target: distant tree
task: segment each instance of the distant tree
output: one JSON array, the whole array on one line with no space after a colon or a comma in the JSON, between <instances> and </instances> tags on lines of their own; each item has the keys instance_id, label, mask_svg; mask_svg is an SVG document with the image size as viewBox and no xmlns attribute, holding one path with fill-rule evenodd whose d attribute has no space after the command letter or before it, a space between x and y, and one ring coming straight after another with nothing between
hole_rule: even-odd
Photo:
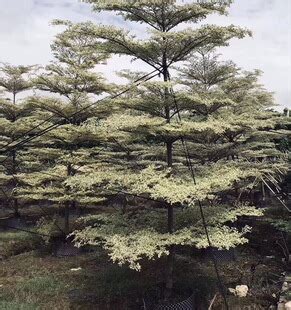
<instances>
[{"instance_id":1,"label":"distant tree","mask_svg":"<svg viewBox=\"0 0 291 310\"><path fill-rule=\"evenodd\" d=\"M9 94L12 96L12 100L13 104L16 104L16 95L24 91L31 89L33 85L30 77L32 72L33 73L37 66L14 66L6 63L1 65L0 72L1 72L0 79L0 86L4 92Z\"/></svg>"},{"instance_id":2,"label":"distant tree","mask_svg":"<svg viewBox=\"0 0 291 310\"><path fill-rule=\"evenodd\" d=\"M258 172L246 183L236 184L237 194L241 197L242 192L249 191L259 188L264 192L265 186L269 187L270 180L274 180L278 177L281 178L286 168L286 156L278 149L276 139L282 135L277 129L281 117L270 109L274 105L273 94L265 90L258 82L261 73L257 70L250 72L244 72L230 62L217 62L217 56L209 50L200 51L199 55L194 57L186 64L181 76L182 81L188 88L189 93L186 98L194 103L192 114L201 117L215 116L219 118L225 123L231 125L220 138L213 137L210 149L204 138L199 144L193 144L191 152L195 157L200 159L202 164L209 160L219 160L223 156L231 160L236 160L240 166ZM224 105L222 100L209 100L200 104L194 104L198 93L208 99L213 95L223 97L228 104ZM249 188L252 183L253 189Z\"/></svg>"},{"instance_id":3,"label":"distant tree","mask_svg":"<svg viewBox=\"0 0 291 310\"><path fill-rule=\"evenodd\" d=\"M36 66L14 66L7 64L3 64L0 68L0 88L3 92L3 96L0 100L0 123L2 128L1 133L1 148L0 153L2 153L1 159L2 159L1 165L3 185L2 193L7 191L6 195L13 204L14 212L15 216L19 216L18 203L15 190L17 188L18 184L17 174L20 172L23 165L23 152L20 152L16 149L7 150L11 148L18 138L22 137L23 133L27 131L33 124L33 119L30 118L30 109L23 99L17 100L17 95L33 88L32 78L37 68Z\"/></svg>"},{"instance_id":4,"label":"distant tree","mask_svg":"<svg viewBox=\"0 0 291 310\"><path fill-rule=\"evenodd\" d=\"M103 199L96 195L90 197L84 193L71 192L65 184L66 180L77 173L82 166L95 160L105 138L94 132L86 125L86 121L91 118L101 118L108 114L104 105L95 105L93 103L101 93L108 91L109 87L102 76L95 72L96 65L106 60L107 54L98 52L98 44L96 40L78 33L81 25L83 30L88 24L75 25L69 22L64 22L65 30L57 36L54 42L51 46L55 61L51 62L39 76L34 81L37 89L57 96L33 96L29 101L31 106L36 110L50 115L49 120L46 125L60 124L54 130L50 131L36 140L30 151L38 160L42 167L24 176L23 181L27 187L18 193L23 198L36 201L47 201L58 204L64 209L65 217L64 231L66 235L70 232L69 221L70 210L75 207L76 203L85 204L95 203Z\"/></svg>"}]
</instances>

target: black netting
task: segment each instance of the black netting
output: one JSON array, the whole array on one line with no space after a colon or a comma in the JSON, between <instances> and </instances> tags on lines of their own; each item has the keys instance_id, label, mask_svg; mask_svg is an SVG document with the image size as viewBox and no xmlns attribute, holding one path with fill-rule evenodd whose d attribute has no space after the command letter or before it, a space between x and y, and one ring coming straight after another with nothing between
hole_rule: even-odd
<instances>
[{"instance_id":1,"label":"black netting","mask_svg":"<svg viewBox=\"0 0 291 310\"><path fill-rule=\"evenodd\" d=\"M29 221L26 219L15 217L8 217L4 218L0 218L0 231L9 231L26 230L29 232L31 228L32 226L33 228L34 224L32 221Z\"/></svg>"},{"instance_id":2,"label":"black netting","mask_svg":"<svg viewBox=\"0 0 291 310\"><path fill-rule=\"evenodd\" d=\"M72 243L68 242L69 243L59 243L56 247L55 251L55 255L58 257L69 257L76 256L80 254L81 254L81 249L76 247Z\"/></svg>"},{"instance_id":3,"label":"black netting","mask_svg":"<svg viewBox=\"0 0 291 310\"><path fill-rule=\"evenodd\" d=\"M160 305L155 307L154 310L194 310L194 304L193 297L191 296L186 300L182 301L182 302L170 305Z\"/></svg>"},{"instance_id":4,"label":"black netting","mask_svg":"<svg viewBox=\"0 0 291 310\"><path fill-rule=\"evenodd\" d=\"M236 260L236 251L233 249L229 249L231 250L213 250L213 254L218 263L222 263L229 262Z\"/></svg>"}]
</instances>

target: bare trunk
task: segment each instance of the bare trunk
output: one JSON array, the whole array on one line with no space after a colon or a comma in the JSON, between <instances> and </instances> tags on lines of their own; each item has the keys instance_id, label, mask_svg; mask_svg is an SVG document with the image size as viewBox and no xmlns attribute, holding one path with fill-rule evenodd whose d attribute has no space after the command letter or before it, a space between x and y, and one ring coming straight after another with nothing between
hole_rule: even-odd
<instances>
[{"instance_id":1,"label":"bare trunk","mask_svg":"<svg viewBox=\"0 0 291 310\"><path fill-rule=\"evenodd\" d=\"M13 103L15 106L16 102L16 93L14 91L13 96Z\"/></svg>"},{"instance_id":2,"label":"bare trunk","mask_svg":"<svg viewBox=\"0 0 291 310\"><path fill-rule=\"evenodd\" d=\"M174 267L175 251L174 246L169 246L169 254L167 258L167 261L165 275L165 292L164 296L165 300L169 300L172 295L173 287L173 277ZM174 210L173 205L168 204L167 208L168 214L167 213L168 221L168 231L171 235L174 231ZM166 141L167 161L167 166L172 168L173 162L173 141ZM170 93L168 87L165 87L165 114L167 122L170 123L171 121L170 110L169 99ZM163 74L164 82L168 82L168 73L167 60L166 54L164 54L163 61Z\"/></svg>"},{"instance_id":3,"label":"bare trunk","mask_svg":"<svg viewBox=\"0 0 291 310\"><path fill-rule=\"evenodd\" d=\"M14 216L16 217L20 217L19 208L18 201L19 200L15 198L14 197L13 202Z\"/></svg>"},{"instance_id":4,"label":"bare trunk","mask_svg":"<svg viewBox=\"0 0 291 310\"><path fill-rule=\"evenodd\" d=\"M237 201L239 199L240 193L239 192L239 188L237 183L235 180L234 184L235 194Z\"/></svg>"},{"instance_id":5,"label":"bare trunk","mask_svg":"<svg viewBox=\"0 0 291 310\"><path fill-rule=\"evenodd\" d=\"M264 202L266 198L266 196L265 187L263 182L261 183L262 193L262 198Z\"/></svg>"},{"instance_id":6,"label":"bare trunk","mask_svg":"<svg viewBox=\"0 0 291 310\"><path fill-rule=\"evenodd\" d=\"M70 213L70 203L67 203L65 207L64 225L64 232L67 237L70 232L70 225L69 221Z\"/></svg>"},{"instance_id":7,"label":"bare trunk","mask_svg":"<svg viewBox=\"0 0 291 310\"><path fill-rule=\"evenodd\" d=\"M173 284L174 261L175 259L175 249L173 245L169 249L169 254L167 258L166 278L165 289L165 300L167 300L172 296ZM168 231L171 235L174 231L174 210L173 205L168 205Z\"/></svg>"},{"instance_id":8,"label":"bare trunk","mask_svg":"<svg viewBox=\"0 0 291 310\"><path fill-rule=\"evenodd\" d=\"M173 144L171 142L167 142L166 144L167 150L167 163L168 167L172 167L173 161Z\"/></svg>"},{"instance_id":9,"label":"bare trunk","mask_svg":"<svg viewBox=\"0 0 291 310\"><path fill-rule=\"evenodd\" d=\"M69 223L70 217L70 208L74 206L74 202L72 201L68 201L65 203L65 207L64 224L64 232L67 237L70 232L70 221ZM72 174L72 166L73 165L69 164L67 166L67 176L73 175Z\"/></svg>"},{"instance_id":10,"label":"bare trunk","mask_svg":"<svg viewBox=\"0 0 291 310\"><path fill-rule=\"evenodd\" d=\"M16 160L16 151L13 151L12 156L12 174L14 178L13 179L13 185L15 189L17 185L17 182L15 178L16 172L17 174L16 167L17 167ZM18 200L17 198L13 198L13 204L14 216L16 217L20 217L19 208Z\"/></svg>"},{"instance_id":11,"label":"bare trunk","mask_svg":"<svg viewBox=\"0 0 291 310\"><path fill-rule=\"evenodd\" d=\"M173 205L168 205L168 231L171 235L174 231L174 210Z\"/></svg>"}]
</instances>

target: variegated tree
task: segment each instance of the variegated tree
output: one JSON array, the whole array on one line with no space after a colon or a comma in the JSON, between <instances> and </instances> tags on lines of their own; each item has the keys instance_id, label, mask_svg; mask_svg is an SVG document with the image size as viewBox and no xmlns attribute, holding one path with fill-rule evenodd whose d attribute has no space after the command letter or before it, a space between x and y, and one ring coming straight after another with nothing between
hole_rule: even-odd
<instances>
[{"instance_id":1,"label":"variegated tree","mask_svg":"<svg viewBox=\"0 0 291 310\"><path fill-rule=\"evenodd\" d=\"M226 46L231 39L250 35L249 31L234 26L222 27L210 25L192 28L184 28L185 23L196 24L212 13L226 14L227 5L219 3L181 3L177 1L152 0L132 1L115 1L105 2L89 0L95 11L114 11L127 21L140 23L148 28L148 36L138 39L126 30L107 26L95 26L91 23L91 30L84 29L84 34L98 38L103 49L109 53L129 56L142 61L160 72L162 80L150 81L132 89L130 93L115 101L116 113L101 123L99 128L129 147L130 158L121 166L98 168L89 173L71 178L67 184L73 188L93 191L101 187L126 195L139 196L135 206L120 214L108 215L104 214L87 220L94 225L76 233L76 240L81 244L103 244L113 260L121 264L129 263L131 267L138 269L143 258L152 259L164 255L168 256L166 275L166 298L170 295L173 285L174 254L176 245L208 246L197 204L198 200L203 201L209 226L209 231L213 245L220 248L228 248L247 241L242 235L247 229L241 232L224 224L244 214L255 215L261 214L250 206L226 205L219 203L219 197L234 186L235 182L253 175L253 171L245 170L232 163L219 162L219 159L228 155L224 152L214 160L210 160L201 167L201 161L194 162L198 167L195 185L188 170L184 149L181 141L193 144L206 144L208 149L215 144L215 139L226 139L227 133L241 128L231 110L227 120L223 120L223 114L228 107L236 105L230 95L218 90L203 89L203 93L186 91L174 97L175 81L171 81L170 77L177 64L187 60L192 54L208 47ZM226 64L209 85L215 85L236 75L237 69ZM142 74L128 72L123 74L133 80ZM146 199L154 200L153 206L146 203ZM198 108L203 110L199 113L194 113ZM256 128L248 124L250 130Z\"/></svg>"},{"instance_id":2,"label":"variegated tree","mask_svg":"<svg viewBox=\"0 0 291 310\"><path fill-rule=\"evenodd\" d=\"M25 91L31 90L33 87L32 78L35 72L36 68L35 66L14 66L7 64L3 64L0 69L0 88L3 93L0 102L0 115L1 137L0 145L1 177L1 197L3 197L5 201L13 205L15 216L19 216L19 205L16 193L16 189L19 185L17 174L24 171L29 163L26 161L25 148L21 150L13 146L18 143L26 132L32 127L37 119L31 115L32 110L23 98L18 99L17 95Z\"/></svg>"},{"instance_id":3,"label":"variegated tree","mask_svg":"<svg viewBox=\"0 0 291 310\"><path fill-rule=\"evenodd\" d=\"M61 24L67 28L57 36L51 47L55 58L34 81L37 88L43 92L48 92L50 96L43 96L42 93L29 99L29 103L37 112L47 114L47 121L42 127L47 128L55 125L54 129L47 132L34 140L34 144L30 148L30 153L35 156L36 160L40 164L40 169L36 169L29 174L23 175L22 181L26 184L26 188L19 191L19 195L27 200L40 201L48 201L59 206L64 209L65 217L64 231L67 236L69 232L69 217L70 209L74 207L76 203L83 204L94 204L102 199L102 194L89 196L85 193L79 193L71 192L65 184L66 180L82 169L83 165L98 160L98 155L101 147L106 138L99 133L92 131L86 124L87 120L94 117L96 121L109 113L104 103L94 104L101 94L105 93L109 88L101 74L95 72L95 66L106 60L108 54L99 52L97 40L80 32L80 26L84 30L88 24L75 25L69 22L65 22ZM55 24L61 23L55 20Z\"/></svg>"}]
</instances>

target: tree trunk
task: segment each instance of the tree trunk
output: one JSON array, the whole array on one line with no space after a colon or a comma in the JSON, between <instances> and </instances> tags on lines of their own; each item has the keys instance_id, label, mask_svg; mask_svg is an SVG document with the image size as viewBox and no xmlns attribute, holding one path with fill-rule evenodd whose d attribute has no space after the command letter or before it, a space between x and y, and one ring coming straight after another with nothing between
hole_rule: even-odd
<instances>
[{"instance_id":1,"label":"tree trunk","mask_svg":"<svg viewBox=\"0 0 291 310\"><path fill-rule=\"evenodd\" d=\"M69 221L70 213L70 205L71 203L69 202L67 203L66 204L65 208L64 223L64 232L67 237L70 232L70 225Z\"/></svg>"},{"instance_id":2,"label":"tree trunk","mask_svg":"<svg viewBox=\"0 0 291 310\"><path fill-rule=\"evenodd\" d=\"M13 92L13 103L15 106L16 102L16 94L17 93Z\"/></svg>"},{"instance_id":3,"label":"tree trunk","mask_svg":"<svg viewBox=\"0 0 291 310\"><path fill-rule=\"evenodd\" d=\"M175 249L172 245L169 249L169 254L167 258L166 273L165 271L166 277L165 298L166 302L172 296L173 286L174 261L175 259ZM168 203L167 209L168 207L168 231L171 235L174 231L174 209L173 205L169 204ZM173 143L168 142L167 145L167 161L168 167L172 167L173 163Z\"/></svg>"},{"instance_id":4,"label":"tree trunk","mask_svg":"<svg viewBox=\"0 0 291 310\"><path fill-rule=\"evenodd\" d=\"M169 254L167 258L167 261L165 275L165 290L164 299L167 300L172 296L173 286L174 258L175 260L175 250L174 246L169 246ZM167 208L168 214L167 213L168 221L168 231L171 235L174 231L174 210L173 205L168 204ZM167 152L166 157L168 167L172 167L173 163L173 141L166 141L166 150ZM165 87L165 114L167 123L171 122L169 98L170 94L168 87ZM169 79L167 63L167 57L164 52L163 59L163 76L164 82L167 82Z\"/></svg>"},{"instance_id":5,"label":"tree trunk","mask_svg":"<svg viewBox=\"0 0 291 310\"><path fill-rule=\"evenodd\" d=\"M17 185L17 181L15 180L15 176L17 172L16 155L16 151L13 151L12 156L12 172L11 170L13 177L13 185L15 189ZM13 204L14 216L16 217L20 217L19 208L18 200L17 198L13 198Z\"/></svg>"},{"instance_id":6,"label":"tree trunk","mask_svg":"<svg viewBox=\"0 0 291 310\"><path fill-rule=\"evenodd\" d=\"M74 206L74 202L72 201L68 201L65 203L65 207L64 224L64 232L66 236L70 233L70 222L69 224L70 216L70 208ZM71 176L72 174L72 165L69 163L67 166L67 176Z\"/></svg>"},{"instance_id":7,"label":"tree trunk","mask_svg":"<svg viewBox=\"0 0 291 310\"><path fill-rule=\"evenodd\" d=\"M172 167L173 161L173 144L172 142L168 142L166 143L167 151L167 163L168 167Z\"/></svg>"},{"instance_id":8,"label":"tree trunk","mask_svg":"<svg viewBox=\"0 0 291 310\"><path fill-rule=\"evenodd\" d=\"M166 274L165 293L165 300L167 300L172 296L173 284L174 261L175 259L175 249L172 245L169 249L169 254L167 258ZM168 205L168 231L171 235L174 231L174 210L173 205Z\"/></svg>"},{"instance_id":9,"label":"tree trunk","mask_svg":"<svg viewBox=\"0 0 291 310\"><path fill-rule=\"evenodd\" d=\"M262 196L262 200L265 201L266 197L265 187L263 182L261 182Z\"/></svg>"},{"instance_id":10,"label":"tree trunk","mask_svg":"<svg viewBox=\"0 0 291 310\"><path fill-rule=\"evenodd\" d=\"M13 201L14 216L14 217L18 217L16 218L20 217L19 209L18 200L19 199L14 198Z\"/></svg>"}]
</instances>

